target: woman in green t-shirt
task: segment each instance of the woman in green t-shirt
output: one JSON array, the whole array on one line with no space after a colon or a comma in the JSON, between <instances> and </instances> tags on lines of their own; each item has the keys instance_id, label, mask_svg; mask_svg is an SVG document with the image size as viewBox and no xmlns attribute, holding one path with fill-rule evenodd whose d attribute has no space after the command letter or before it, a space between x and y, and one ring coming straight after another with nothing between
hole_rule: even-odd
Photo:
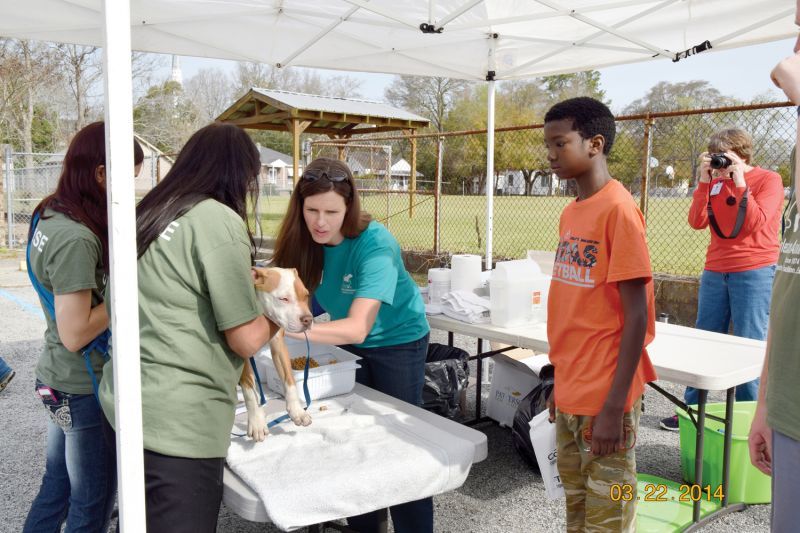
<instances>
[{"instance_id":1,"label":"woman in green t-shirt","mask_svg":"<svg viewBox=\"0 0 800 533\"><path fill-rule=\"evenodd\" d=\"M34 210L29 236L29 269L44 291L53 294L53 317L44 298L40 299L47 327L44 337L44 345L36 367L36 391L48 414L45 473L24 525L24 532L60 531L63 523L67 532L79 531L96 532L105 531L113 507L116 483L114 448L104 438L102 424L103 416L93 392L92 376L86 366L90 364L97 379L101 375L104 357L98 350L91 350L84 360L83 349L108 328L109 320L103 297L108 271L107 209L105 183L105 127L103 122L95 122L81 129L73 138L64 157L62 170L55 192L44 199ZM145 154L134 139L135 174L139 172Z\"/></svg>"},{"instance_id":2,"label":"woman in green t-shirt","mask_svg":"<svg viewBox=\"0 0 800 533\"><path fill-rule=\"evenodd\" d=\"M256 200L260 158L256 147L244 131L235 126L215 123L198 130L188 141L165 177L137 206L138 276L142 409L147 531L152 532L215 532L223 488L222 477L237 400L236 386L246 360L270 339L270 327L256 298L251 269L253 254L252 237L247 222L247 204ZM115 427L113 378L108 361L100 388L100 400L108 421Z\"/></svg>"},{"instance_id":3,"label":"woman in green t-shirt","mask_svg":"<svg viewBox=\"0 0 800 533\"><path fill-rule=\"evenodd\" d=\"M297 268L303 281L319 303L331 316L331 322L317 324L307 334L312 342L340 345L363 358L355 376L358 382L415 405L421 405L429 332L423 302L418 288L405 268L397 241L386 228L361 211L359 196L351 171L344 162L320 157L309 164L295 187L275 245L274 266ZM424 533L433 531L433 511L431 497L390 508L395 532L400 533ZM348 519L349 526L361 532L377 531L379 514L369 513Z\"/></svg>"}]
</instances>

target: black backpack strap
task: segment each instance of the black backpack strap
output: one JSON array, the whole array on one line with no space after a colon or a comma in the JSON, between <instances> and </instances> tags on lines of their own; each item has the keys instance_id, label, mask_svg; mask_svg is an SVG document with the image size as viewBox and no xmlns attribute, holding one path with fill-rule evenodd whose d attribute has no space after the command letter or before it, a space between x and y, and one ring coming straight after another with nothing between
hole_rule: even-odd
<instances>
[{"instance_id":1,"label":"black backpack strap","mask_svg":"<svg viewBox=\"0 0 800 533\"><path fill-rule=\"evenodd\" d=\"M739 203L739 207L737 211L737 218L733 229L730 235L726 236L719 227L712 209L711 196L709 195L707 206L707 213L710 225L717 236L723 239L733 239L738 236L745 220L749 194L749 187L746 187L743 195Z\"/></svg>"}]
</instances>

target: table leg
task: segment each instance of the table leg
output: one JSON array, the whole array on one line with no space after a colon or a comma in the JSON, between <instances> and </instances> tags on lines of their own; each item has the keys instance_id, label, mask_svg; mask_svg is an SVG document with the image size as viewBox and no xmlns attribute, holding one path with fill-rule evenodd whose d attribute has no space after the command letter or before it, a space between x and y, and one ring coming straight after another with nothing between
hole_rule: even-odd
<instances>
[{"instance_id":1,"label":"table leg","mask_svg":"<svg viewBox=\"0 0 800 533\"><path fill-rule=\"evenodd\" d=\"M723 461L722 484L723 497L722 502L722 507L727 507L728 503L728 491L730 468L730 457L732 441L732 431L734 408L735 386L727 390L725 419L724 430L724 448Z\"/></svg>"},{"instance_id":2,"label":"table leg","mask_svg":"<svg viewBox=\"0 0 800 533\"><path fill-rule=\"evenodd\" d=\"M694 483L702 488L703 461L704 445L704 436L707 398L708 391L703 389L699 389L699 396L698 401L696 446L695 453L695 479ZM698 522L700 518L701 504L700 498L693 502L693 522Z\"/></svg>"},{"instance_id":3,"label":"table leg","mask_svg":"<svg viewBox=\"0 0 800 533\"><path fill-rule=\"evenodd\" d=\"M482 380L483 376L482 365L482 360L479 356L476 361L477 374L476 379L477 379L476 390L476 406L475 419L477 420L481 419L482 396ZM479 338L477 341L477 355L480 356L483 352L483 341Z\"/></svg>"}]
</instances>

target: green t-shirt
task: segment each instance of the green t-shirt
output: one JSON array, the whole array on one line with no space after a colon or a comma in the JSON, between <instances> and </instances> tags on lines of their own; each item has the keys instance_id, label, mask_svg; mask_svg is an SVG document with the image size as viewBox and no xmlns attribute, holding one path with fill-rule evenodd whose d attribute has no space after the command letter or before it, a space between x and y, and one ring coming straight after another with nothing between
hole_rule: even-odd
<instances>
[{"instance_id":1,"label":"green t-shirt","mask_svg":"<svg viewBox=\"0 0 800 533\"><path fill-rule=\"evenodd\" d=\"M397 242L385 227L373 221L357 238L347 238L337 246L324 246L324 265L321 284L314 293L318 301L334 320L346 318L353 300L357 298L375 299L382 302L374 324L364 343L356 346L365 348L391 346L418 340L429 332L424 305L418 288L405 268Z\"/></svg>"},{"instance_id":2,"label":"green t-shirt","mask_svg":"<svg viewBox=\"0 0 800 533\"><path fill-rule=\"evenodd\" d=\"M194 458L218 458L227 456L236 402L236 388L244 363L227 345L224 330L249 322L261 314L250 272L251 248L244 222L234 211L214 200L205 200L171 223L151 244L138 262L139 306L143 433L145 449L171 456ZM100 390L101 404L109 420L114 421L113 373L108 362Z\"/></svg>"},{"instance_id":3,"label":"green t-shirt","mask_svg":"<svg viewBox=\"0 0 800 533\"><path fill-rule=\"evenodd\" d=\"M102 265L102 246L98 237L87 227L58 212L47 209L39 223L31 240L30 266L39 283L56 296L91 289L92 293L92 307L103 301L102 295L106 284L106 277ZM50 316L43 302L42 305L47 326L44 347L36 368L36 375L39 380L57 390L74 394L93 394L93 388L83 355L69 350L62 345L54 316ZM101 354L93 352L90 356L95 375L100 379L104 361Z\"/></svg>"},{"instance_id":4,"label":"green t-shirt","mask_svg":"<svg viewBox=\"0 0 800 533\"><path fill-rule=\"evenodd\" d=\"M767 390L768 420L770 427L796 440L800 440L800 314L796 311L800 300L800 214L798 214L796 199L793 199L785 217L786 229L777 266L773 287L770 314L770 341Z\"/></svg>"}]
</instances>

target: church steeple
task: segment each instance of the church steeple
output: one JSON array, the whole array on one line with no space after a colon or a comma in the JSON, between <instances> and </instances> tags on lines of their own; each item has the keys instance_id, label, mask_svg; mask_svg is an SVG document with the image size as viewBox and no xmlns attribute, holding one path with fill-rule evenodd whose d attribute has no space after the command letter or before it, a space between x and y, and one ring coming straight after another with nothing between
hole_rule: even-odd
<instances>
[{"instance_id":1,"label":"church steeple","mask_svg":"<svg viewBox=\"0 0 800 533\"><path fill-rule=\"evenodd\" d=\"M180 85L182 85L182 74L180 64L179 56L173 54L172 59L172 65L171 76L170 81L176 82Z\"/></svg>"}]
</instances>

